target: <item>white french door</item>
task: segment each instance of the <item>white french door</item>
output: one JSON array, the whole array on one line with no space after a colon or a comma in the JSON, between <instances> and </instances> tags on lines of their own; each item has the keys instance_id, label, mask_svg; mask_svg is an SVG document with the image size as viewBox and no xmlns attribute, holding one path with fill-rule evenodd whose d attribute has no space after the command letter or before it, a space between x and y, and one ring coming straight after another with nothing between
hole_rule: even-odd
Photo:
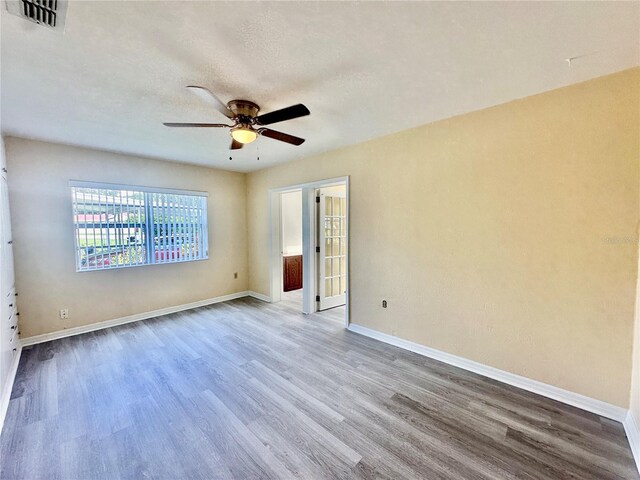
<instances>
[{"instance_id":1,"label":"white french door","mask_svg":"<svg viewBox=\"0 0 640 480\"><path fill-rule=\"evenodd\" d=\"M318 220L318 240L319 250L318 273L319 311L343 305L345 305L347 284L347 217L346 186L330 187L319 189Z\"/></svg>"}]
</instances>

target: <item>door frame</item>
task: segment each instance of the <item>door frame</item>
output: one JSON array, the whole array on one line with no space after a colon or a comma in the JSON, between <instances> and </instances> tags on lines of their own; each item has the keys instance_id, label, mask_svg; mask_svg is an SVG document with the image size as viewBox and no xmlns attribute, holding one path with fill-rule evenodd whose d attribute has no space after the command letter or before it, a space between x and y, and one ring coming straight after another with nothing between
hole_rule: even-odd
<instances>
[{"instance_id":1,"label":"door frame","mask_svg":"<svg viewBox=\"0 0 640 480\"><path fill-rule=\"evenodd\" d=\"M317 220L315 198L315 189L342 184L346 185L347 259L347 264L345 304L346 309L345 320L345 327L350 326L350 227L349 213L350 194L349 175L310 182L297 184L274 188L268 191L269 225L270 289L269 302L280 302L283 284L282 261L281 193L302 190L303 263L303 314L309 314L317 312L317 304L315 297L317 279L316 270L316 259L315 244L317 240Z\"/></svg>"},{"instance_id":2,"label":"door frame","mask_svg":"<svg viewBox=\"0 0 640 480\"><path fill-rule=\"evenodd\" d=\"M284 287L283 276L283 252L282 223L282 194L291 193L299 191L304 195L304 191L299 187L293 186L270 190L270 208L271 212L270 231L270 249L272 261L270 263L270 302L280 302ZM271 228L275 225L279 226L275 235L271 232ZM303 219L302 224L304 230L304 210L302 210ZM276 261L274 255L278 255ZM303 240L303 251L304 249L304 238ZM303 288L304 286L304 276L303 278ZM304 273L304 264L303 266L303 275Z\"/></svg>"}]
</instances>

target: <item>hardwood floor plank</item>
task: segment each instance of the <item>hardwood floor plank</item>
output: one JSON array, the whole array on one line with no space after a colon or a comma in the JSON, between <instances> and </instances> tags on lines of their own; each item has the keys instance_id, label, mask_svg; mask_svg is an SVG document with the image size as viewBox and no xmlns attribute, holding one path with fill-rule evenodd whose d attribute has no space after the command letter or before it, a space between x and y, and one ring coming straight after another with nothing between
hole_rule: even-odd
<instances>
[{"instance_id":1,"label":"hardwood floor plank","mask_svg":"<svg viewBox=\"0 0 640 480\"><path fill-rule=\"evenodd\" d=\"M356 464L363 458L358 452L335 437L331 432L315 421L305 413L287 400L271 390L270 388L253 377L248 382L251 386L269 399L273 404L277 405L283 414L291 416L296 419L299 426L310 432L316 437L322 439L327 446L333 449L334 455L349 466Z\"/></svg>"},{"instance_id":2,"label":"hardwood floor plank","mask_svg":"<svg viewBox=\"0 0 640 480\"><path fill-rule=\"evenodd\" d=\"M289 472L296 478L329 478L327 472L322 470L321 465L315 461L315 455L307 455L305 451L313 452L312 447L307 446L307 442L297 429L289 431L286 424L279 423L277 417L261 417L250 422L247 426L265 446L271 450L286 467Z\"/></svg>"},{"instance_id":3,"label":"hardwood floor plank","mask_svg":"<svg viewBox=\"0 0 640 480\"><path fill-rule=\"evenodd\" d=\"M286 456L283 461L291 471L301 478L352 479L352 466L336 458L331 447L324 443L322 438L316 437L308 429L298 428L298 422L290 417L276 414L265 416L250 424L251 429L263 429L261 439L273 448L278 456Z\"/></svg>"},{"instance_id":4,"label":"hardwood floor plank","mask_svg":"<svg viewBox=\"0 0 640 480\"><path fill-rule=\"evenodd\" d=\"M249 430L247 426L238 419L229 408L209 390L205 390L200 397L205 400L216 414L221 416L229 429L232 430L234 435L240 438L239 444L255 459L260 459L265 472L268 478L294 478L293 474L289 471L257 437Z\"/></svg>"},{"instance_id":5,"label":"hardwood floor plank","mask_svg":"<svg viewBox=\"0 0 640 480\"><path fill-rule=\"evenodd\" d=\"M268 382L271 389L276 389L277 393L288 400L297 407L303 409L308 413L314 411L337 423L341 422L344 418L341 414L335 411L299 387L280 376L257 361L253 361L246 365L246 370L251 373L254 372L254 377L262 380Z\"/></svg>"}]
</instances>

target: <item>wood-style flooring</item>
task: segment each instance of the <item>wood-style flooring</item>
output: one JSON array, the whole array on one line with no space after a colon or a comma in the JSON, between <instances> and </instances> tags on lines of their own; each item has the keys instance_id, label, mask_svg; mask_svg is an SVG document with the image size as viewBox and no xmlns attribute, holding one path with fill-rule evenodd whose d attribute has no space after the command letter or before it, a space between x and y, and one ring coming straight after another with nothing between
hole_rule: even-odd
<instances>
[{"instance_id":1,"label":"wood-style flooring","mask_svg":"<svg viewBox=\"0 0 640 480\"><path fill-rule=\"evenodd\" d=\"M295 312L302 312L303 302L303 290L301 289L281 293L281 301L279 305L288 307ZM346 306L341 306L335 307L316 313L321 319L332 320L340 323L343 327L345 324Z\"/></svg>"},{"instance_id":2,"label":"wood-style flooring","mask_svg":"<svg viewBox=\"0 0 640 480\"><path fill-rule=\"evenodd\" d=\"M346 331L340 322L324 320L321 315L304 316L284 304L273 305L246 298L33 346L23 351L0 443L0 478L5 479L276 479L298 478L313 479L378 478L391 479L639 479L621 424Z\"/></svg>"}]
</instances>

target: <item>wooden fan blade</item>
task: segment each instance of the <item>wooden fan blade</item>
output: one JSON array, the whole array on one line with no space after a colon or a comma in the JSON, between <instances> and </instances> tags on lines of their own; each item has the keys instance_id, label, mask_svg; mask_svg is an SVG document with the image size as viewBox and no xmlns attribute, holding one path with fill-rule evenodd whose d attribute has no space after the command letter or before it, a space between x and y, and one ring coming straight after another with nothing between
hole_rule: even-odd
<instances>
[{"instance_id":1,"label":"wooden fan blade","mask_svg":"<svg viewBox=\"0 0 640 480\"><path fill-rule=\"evenodd\" d=\"M257 116L255 120L258 125L267 125L284 121L308 115L311 114L307 107L302 104L298 104L283 109Z\"/></svg>"},{"instance_id":2,"label":"wooden fan blade","mask_svg":"<svg viewBox=\"0 0 640 480\"><path fill-rule=\"evenodd\" d=\"M238 142L234 139L232 137L232 141L230 146L230 150L234 150L243 148L244 144L240 142Z\"/></svg>"},{"instance_id":3,"label":"wooden fan blade","mask_svg":"<svg viewBox=\"0 0 640 480\"><path fill-rule=\"evenodd\" d=\"M231 127L231 125L222 124L204 123L182 123L164 122L163 125L170 127L199 127L212 128Z\"/></svg>"},{"instance_id":4,"label":"wooden fan blade","mask_svg":"<svg viewBox=\"0 0 640 480\"><path fill-rule=\"evenodd\" d=\"M298 146L305 142L305 139L277 131L266 128L258 129L258 133L264 136L277 140Z\"/></svg>"},{"instance_id":5,"label":"wooden fan blade","mask_svg":"<svg viewBox=\"0 0 640 480\"><path fill-rule=\"evenodd\" d=\"M191 92L212 106L218 111L224 115L229 118L234 118L234 114L229 109L226 104L221 101L218 97L205 87L197 86L187 86L186 88Z\"/></svg>"}]
</instances>

